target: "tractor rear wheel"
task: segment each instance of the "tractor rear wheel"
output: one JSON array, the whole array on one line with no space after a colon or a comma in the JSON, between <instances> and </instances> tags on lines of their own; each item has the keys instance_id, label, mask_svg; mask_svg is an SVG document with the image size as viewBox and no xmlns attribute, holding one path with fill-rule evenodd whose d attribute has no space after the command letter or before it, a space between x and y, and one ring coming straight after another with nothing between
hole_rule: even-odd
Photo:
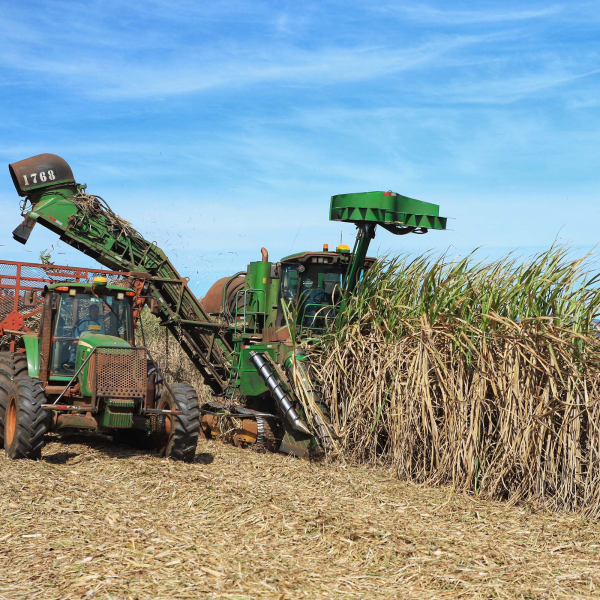
<instances>
[{"instance_id":1,"label":"tractor rear wheel","mask_svg":"<svg viewBox=\"0 0 600 600\"><path fill-rule=\"evenodd\" d=\"M174 414L157 415L153 417L153 430L157 448L163 457L186 462L193 462L196 450L200 429L200 417L198 397L194 388L187 384L170 384L162 393L157 408L163 410L173 410L178 412Z\"/></svg>"},{"instance_id":2,"label":"tractor rear wheel","mask_svg":"<svg viewBox=\"0 0 600 600\"><path fill-rule=\"evenodd\" d=\"M27 376L22 376L13 379L8 387L8 391L4 425L4 444L6 455L12 459L26 458L35 460L41 458L41 452L44 445L44 437L48 430L49 424L49 413L42 406L46 401L44 389L41 381Z\"/></svg>"},{"instance_id":3,"label":"tractor rear wheel","mask_svg":"<svg viewBox=\"0 0 600 600\"><path fill-rule=\"evenodd\" d=\"M25 376L27 375L27 359L25 354L20 353L0 352L0 447L4 446L4 427L6 411L8 404L8 390L11 383L14 378Z\"/></svg>"}]
</instances>

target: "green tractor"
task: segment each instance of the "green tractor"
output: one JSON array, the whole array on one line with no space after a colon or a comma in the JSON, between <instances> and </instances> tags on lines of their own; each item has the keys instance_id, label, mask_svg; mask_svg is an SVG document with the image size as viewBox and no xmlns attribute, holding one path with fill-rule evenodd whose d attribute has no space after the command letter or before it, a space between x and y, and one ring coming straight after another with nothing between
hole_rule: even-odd
<instances>
[{"instance_id":1,"label":"green tractor","mask_svg":"<svg viewBox=\"0 0 600 600\"><path fill-rule=\"evenodd\" d=\"M88 429L112 434L115 440L146 448L155 447L163 456L178 460L193 461L200 429L198 398L194 389L186 384L165 384L156 365L149 357L146 348L135 346L132 302L136 295L134 289L108 284L106 278L97 276L92 283L58 283L46 286L42 294L43 305L38 333L23 334L24 353L0 352L0 439L9 458L40 459L46 432L70 429Z\"/></svg>"}]
</instances>

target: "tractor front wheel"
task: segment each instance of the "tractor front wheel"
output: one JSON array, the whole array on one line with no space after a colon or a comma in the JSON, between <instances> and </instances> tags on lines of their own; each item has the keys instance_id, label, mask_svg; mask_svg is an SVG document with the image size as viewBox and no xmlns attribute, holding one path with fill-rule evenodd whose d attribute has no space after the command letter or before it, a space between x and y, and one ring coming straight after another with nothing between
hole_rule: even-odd
<instances>
[{"instance_id":1,"label":"tractor front wheel","mask_svg":"<svg viewBox=\"0 0 600 600\"><path fill-rule=\"evenodd\" d=\"M177 411L171 414L157 415L153 417L153 430L159 452L163 457L186 462L193 462L196 450L200 429L200 417L198 397L193 387L187 384L171 384L163 390L158 405L158 409Z\"/></svg>"},{"instance_id":2,"label":"tractor front wheel","mask_svg":"<svg viewBox=\"0 0 600 600\"><path fill-rule=\"evenodd\" d=\"M49 424L49 413L41 406L47 401L41 381L27 376L23 376L12 380L8 388L4 425L4 443L6 455L12 459L26 458L35 460L41 458L41 454L44 443L44 437L48 430Z\"/></svg>"}]
</instances>

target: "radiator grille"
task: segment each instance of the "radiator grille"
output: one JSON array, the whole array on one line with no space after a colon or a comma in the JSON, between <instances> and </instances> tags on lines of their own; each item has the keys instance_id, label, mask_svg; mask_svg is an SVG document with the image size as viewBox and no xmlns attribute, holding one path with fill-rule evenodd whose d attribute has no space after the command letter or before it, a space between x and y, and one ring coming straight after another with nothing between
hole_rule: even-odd
<instances>
[{"instance_id":1,"label":"radiator grille","mask_svg":"<svg viewBox=\"0 0 600 600\"><path fill-rule=\"evenodd\" d=\"M90 371L96 373L96 394L101 397L116 398L143 398L146 392L147 364L146 350L142 348L97 348Z\"/></svg>"}]
</instances>

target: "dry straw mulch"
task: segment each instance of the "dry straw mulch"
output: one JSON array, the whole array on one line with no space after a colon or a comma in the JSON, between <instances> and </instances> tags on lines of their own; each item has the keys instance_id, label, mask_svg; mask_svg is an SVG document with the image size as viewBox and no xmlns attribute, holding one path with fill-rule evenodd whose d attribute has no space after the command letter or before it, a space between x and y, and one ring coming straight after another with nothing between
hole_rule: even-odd
<instances>
[{"instance_id":1,"label":"dry straw mulch","mask_svg":"<svg viewBox=\"0 0 600 600\"><path fill-rule=\"evenodd\" d=\"M390 470L310 462L273 454L260 454L214 442L200 442L196 464L175 463L152 455L113 445L107 437L81 436L51 437L40 462L0 460L1 489L0 504L0 599L155 599L160 598L247 599L482 598L597 598L596 586L600 586L600 525L580 518L536 513L532 507L510 508L506 503L477 501L465 496L452 495L447 489L421 487L401 482Z\"/></svg>"},{"instance_id":2,"label":"dry straw mulch","mask_svg":"<svg viewBox=\"0 0 600 600\"><path fill-rule=\"evenodd\" d=\"M104 199L96 195L91 195L84 192L80 192L72 197L72 202L76 205L79 210L79 218L103 221L106 227L120 235L128 237L135 243L136 239L142 237L134 228L132 224L115 213L106 202Z\"/></svg>"}]
</instances>

